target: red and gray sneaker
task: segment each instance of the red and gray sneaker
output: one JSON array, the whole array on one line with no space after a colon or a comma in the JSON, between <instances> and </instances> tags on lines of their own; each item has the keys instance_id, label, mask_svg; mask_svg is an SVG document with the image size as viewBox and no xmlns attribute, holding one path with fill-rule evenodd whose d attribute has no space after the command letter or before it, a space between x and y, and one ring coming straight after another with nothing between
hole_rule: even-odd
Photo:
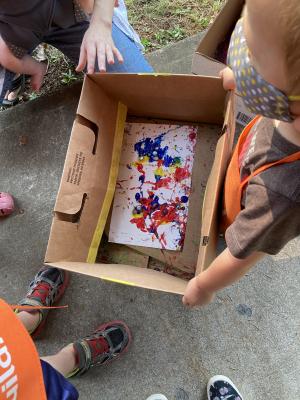
<instances>
[{"instance_id":1,"label":"red and gray sneaker","mask_svg":"<svg viewBox=\"0 0 300 400\"><path fill-rule=\"evenodd\" d=\"M44 266L44 267L40 269L30 284L26 297L19 302L18 305L25 306L34 306L38 307L43 306L50 307L61 299L69 283L70 278L70 274L63 270L56 268ZM49 312L49 309L40 309L40 321L38 325L31 334L34 337L38 336L42 329L46 321L47 316ZM37 311L32 311L28 310L28 312L35 312Z\"/></svg>"},{"instance_id":2,"label":"red and gray sneaker","mask_svg":"<svg viewBox=\"0 0 300 400\"><path fill-rule=\"evenodd\" d=\"M104 365L118 358L127 351L132 339L130 331L127 325L123 322L118 320L109 322L98 327L98 329L91 335L77 341L73 343L77 365L77 368L68 376L71 377L81 375L87 372L90 368L101 365Z\"/></svg>"}]
</instances>

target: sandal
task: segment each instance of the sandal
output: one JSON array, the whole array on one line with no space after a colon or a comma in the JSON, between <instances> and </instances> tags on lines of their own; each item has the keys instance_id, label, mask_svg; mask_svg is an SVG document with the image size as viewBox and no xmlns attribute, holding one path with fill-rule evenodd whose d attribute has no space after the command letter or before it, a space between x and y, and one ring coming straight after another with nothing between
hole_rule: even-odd
<instances>
[{"instance_id":1,"label":"sandal","mask_svg":"<svg viewBox=\"0 0 300 400\"><path fill-rule=\"evenodd\" d=\"M50 307L60 300L69 284L70 274L66 271L56 268L44 266L38 272L30 284L26 297L17 304L21 306L38 307ZM37 337L45 325L46 319L50 310L48 309L39 309L40 317L39 323L32 332L29 332L32 337ZM36 312L36 310L32 311L28 308L27 312ZM18 309L16 308L15 312L18 313Z\"/></svg>"},{"instance_id":2,"label":"sandal","mask_svg":"<svg viewBox=\"0 0 300 400\"><path fill-rule=\"evenodd\" d=\"M11 87L6 96L7 98L10 94L14 93L15 97L14 99L10 100L6 98L3 100L1 105L8 107L10 107L16 105L19 101L19 97L23 92L25 88L26 78L27 77L23 74L19 75L17 74L13 80L12 79Z\"/></svg>"},{"instance_id":3,"label":"sandal","mask_svg":"<svg viewBox=\"0 0 300 400\"><path fill-rule=\"evenodd\" d=\"M121 321L112 321L98 327L98 329L91 335L77 341L73 345L78 366L67 378L85 374L90 368L97 366L106 364L120 357L123 353L127 351L132 339L130 331L126 324Z\"/></svg>"}]
</instances>

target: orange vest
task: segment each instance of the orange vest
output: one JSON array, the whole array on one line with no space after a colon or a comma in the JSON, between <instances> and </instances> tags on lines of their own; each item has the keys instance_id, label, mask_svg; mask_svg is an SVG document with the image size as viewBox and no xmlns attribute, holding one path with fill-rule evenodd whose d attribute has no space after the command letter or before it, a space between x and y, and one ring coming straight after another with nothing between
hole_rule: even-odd
<instances>
[{"instance_id":1,"label":"orange vest","mask_svg":"<svg viewBox=\"0 0 300 400\"><path fill-rule=\"evenodd\" d=\"M33 341L23 325L18 319L10 306L0 299L0 400L23 400L27 399L42 400L47 400L44 384L42 371L39 357Z\"/></svg>"},{"instance_id":2,"label":"orange vest","mask_svg":"<svg viewBox=\"0 0 300 400\"><path fill-rule=\"evenodd\" d=\"M248 176L241 181L239 163L239 156L242 150L247 137L252 128L261 117L257 116L247 125L240 136L234 151L226 174L224 192L224 198L222 222L222 229L225 230L231 225L241 210L241 205L243 193L244 190L249 181L255 176L271 167L282 164L300 160L300 151L290 155L282 159L262 166L255 170Z\"/></svg>"}]
</instances>

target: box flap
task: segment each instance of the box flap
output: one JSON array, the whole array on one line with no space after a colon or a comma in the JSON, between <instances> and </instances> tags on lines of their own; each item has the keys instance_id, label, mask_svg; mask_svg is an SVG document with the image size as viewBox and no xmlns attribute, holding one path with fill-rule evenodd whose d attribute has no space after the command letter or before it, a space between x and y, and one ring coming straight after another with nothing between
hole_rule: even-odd
<instances>
[{"instance_id":1,"label":"box flap","mask_svg":"<svg viewBox=\"0 0 300 400\"><path fill-rule=\"evenodd\" d=\"M159 291L183 295L187 284L187 282L179 278L155 270L135 267L126 265L114 264L95 264L75 262L57 262L53 263L47 263L47 265L67 270L73 272L84 274L105 280L132 286L136 286L148 289L158 290Z\"/></svg>"},{"instance_id":2,"label":"box flap","mask_svg":"<svg viewBox=\"0 0 300 400\"><path fill-rule=\"evenodd\" d=\"M112 175L111 166L114 154L119 155L122 139L119 134L123 134L123 127L126 117L126 107L106 94L102 89L97 87L90 79L86 78L79 103L76 119L73 126L62 177L54 211L54 215L46 255L46 260L68 260L85 261L91 247L97 251L101 235L101 224L98 219L106 220L108 211L112 202L117 174L116 170ZM120 149L114 153L113 149L116 145ZM115 160L118 167L120 161Z\"/></svg>"},{"instance_id":3,"label":"box flap","mask_svg":"<svg viewBox=\"0 0 300 400\"><path fill-rule=\"evenodd\" d=\"M230 92L228 103L223 129L223 134L219 140L216 149L214 162L207 185L203 206L202 213L201 239L197 264L196 271L196 275L206 268L207 268L216 256L216 248L218 237L218 215L219 207L222 201L222 188L228 164L231 156L233 144L235 128L234 99L234 94Z\"/></svg>"},{"instance_id":4,"label":"box flap","mask_svg":"<svg viewBox=\"0 0 300 400\"><path fill-rule=\"evenodd\" d=\"M200 53L195 53L193 59L192 72L197 75L202 74L200 75L211 76L219 76L221 70L222 71L226 66L226 65L204 54Z\"/></svg>"},{"instance_id":5,"label":"box flap","mask_svg":"<svg viewBox=\"0 0 300 400\"><path fill-rule=\"evenodd\" d=\"M228 33L232 31L235 25L237 20L241 14L244 6L245 2L244 0L228 0L207 31L200 42L196 51L197 52L201 53L213 58L217 48L220 43L225 40Z\"/></svg>"},{"instance_id":6,"label":"box flap","mask_svg":"<svg viewBox=\"0 0 300 400\"><path fill-rule=\"evenodd\" d=\"M224 100L226 95L220 78L199 76L192 75L128 74L94 74L90 78L114 98L117 99L128 107L128 113L131 115L144 117L157 118L190 122L197 122L219 124L223 124ZM207 95L213 92L214 96Z\"/></svg>"}]
</instances>

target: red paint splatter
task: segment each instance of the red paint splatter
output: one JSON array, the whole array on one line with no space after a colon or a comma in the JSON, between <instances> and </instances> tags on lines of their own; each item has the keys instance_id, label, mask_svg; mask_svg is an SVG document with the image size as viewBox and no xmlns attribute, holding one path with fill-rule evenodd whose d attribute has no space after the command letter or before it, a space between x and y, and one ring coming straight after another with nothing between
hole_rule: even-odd
<instances>
[{"instance_id":1,"label":"red paint splatter","mask_svg":"<svg viewBox=\"0 0 300 400\"><path fill-rule=\"evenodd\" d=\"M160 188L169 188L169 184L170 184L172 180L171 177L166 177L168 178L164 178L157 181L154 185L153 189L156 190Z\"/></svg>"},{"instance_id":2,"label":"red paint splatter","mask_svg":"<svg viewBox=\"0 0 300 400\"><path fill-rule=\"evenodd\" d=\"M196 137L196 133L195 132L191 132L189 135L189 139L192 141L194 141Z\"/></svg>"},{"instance_id":3,"label":"red paint splatter","mask_svg":"<svg viewBox=\"0 0 300 400\"><path fill-rule=\"evenodd\" d=\"M168 178L163 178L157 181L158 182L145 181L145 184L151 184L152 186L152 190L158 190L160 188L165 188L169 189L170 188L169 185L172 181L172 178L170 177L166 177Z\"/></svg>"},{"instance_id":4,"label":"red paint splatter","mask_svg":"<svg viewBox=\"0 0 300 400\"><path fill-rule=\"evenodd\" d=\"M176 182L180 182L185 179L189 177L190 177L190 173L187 167L181 168L182 167L177 167L174 176L174 178Z\"/></svg>"},{"instance_id":5,"label":"red paint splatter","mask_svg":"<svg viewBox=\"0 0 300 400\"><path fill-rule=\"evenodd\" d=\"M141 174L145 174L143 167L143 164L139 163L137 163L137 168L138 172L143 173Z\"/></svg>"},{"instance_id":6,"label":"red paint splatter","mask_svg":"<svg viewBox=\"0 0 300 400\"><path fill-rule=\"evenodd\" d=\"M145 222L144 218L133 218L129 221L133 224L136 224L137 228L141 230L142 232L146 232L146 233L148 232Z\"/></svg>"},{"instance_id":7,"label":"red paint splatter","mask_svg":"<svg viewBox=\"0 0 300 400\"><path fill-rule=\"evenodd\" d=\"M164 233L160 235L160 242L163 243L164 246L168 245L167 244L165 236L165 233Z\"/></svg>"}]
</instances>

